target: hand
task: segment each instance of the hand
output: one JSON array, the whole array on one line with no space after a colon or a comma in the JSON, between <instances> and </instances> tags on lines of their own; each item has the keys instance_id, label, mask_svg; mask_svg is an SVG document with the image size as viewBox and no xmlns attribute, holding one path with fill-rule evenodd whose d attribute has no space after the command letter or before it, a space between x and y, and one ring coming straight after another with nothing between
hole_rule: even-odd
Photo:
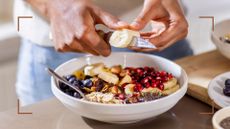
<instances>
[{"instance_id":1,"label":"hand","mask_svg":"<svg viewBox=\"0 0 230 129\"><path fill-rule=\"evenodd\" d=\"M128 26L128 24L120 21L114 16L104 11L96 6L92 4L90 0L51 0L46 3L46 10L44 11L50 22L51 26L52 35L56 50L63 52L73 51L74 52L87 52L95 55L99 55L108 56L111 51L110 45L105 42L96 32L95 27L96 24L103 24L112 29L117 29L122 28ZM39 6L33 1L40 1L36 3L43 1L48 1L46 0L29 0L33 5L37 6L39 10L45 10L40 8L44 6Z\"/></svg>"},{"instance_id":2,"label":"hand","mask_svg":"<svg viewBox=\"0 0 230 129\"><path fill-rule=\"evenodd\" d=\"M148 49L134 48L130 48L136 51L148 52L153 51L160 51L168 47L177 41L182 39L185 38L188 32L188 24L177 0L145 0L143 9L142 10L140 14L134 21L131 25L130 24L131 29L139 30L143 29L148 22L152 21L152 30L151 32L147 32L141 33L141 35L144 39L148 40L155 45L156 45L157 49Z\"/></svg>"}]
</instances>

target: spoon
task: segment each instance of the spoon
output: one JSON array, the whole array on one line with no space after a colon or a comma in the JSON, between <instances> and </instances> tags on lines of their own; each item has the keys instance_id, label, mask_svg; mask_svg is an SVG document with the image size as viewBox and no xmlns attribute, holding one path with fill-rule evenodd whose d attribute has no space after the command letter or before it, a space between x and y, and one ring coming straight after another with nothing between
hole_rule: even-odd
<instances>
[{"instance_id":1,"label":"spoon","mask_svg":"<svg viewBox=\"0 0 230 129\"><path fill-rule=\"evenodd\" d=\"M86 98L83 92L77 87L71 84L66 80L62 77L60 76L55 72L51 69L50 68L46 68L47 72L56 79L68 86L70 87L80 94L83 98L83 99L87 99Z\"/></svg>"}]
</instances>

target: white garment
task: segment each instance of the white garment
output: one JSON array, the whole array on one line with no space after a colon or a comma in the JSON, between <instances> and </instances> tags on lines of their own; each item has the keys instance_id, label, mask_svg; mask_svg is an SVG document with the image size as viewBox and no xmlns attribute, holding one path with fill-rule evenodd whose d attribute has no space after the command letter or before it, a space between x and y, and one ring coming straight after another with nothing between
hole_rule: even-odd
<instances>
[{"instance_id":1,"label":"white garment","mask_svg":"<svg viewBox=\"0 0 230 129\"><path fill-rule=\"evenodd\" d=\"M50 29L49 25L46 20L43 19L38 13L34 12L29 4L23 0L15 0L14 7L14 21L16 26L17 24L17 20L18 16L32 16L32 19L24 19L20 18L20 23L19 21L20 29L19 34L20 36L29 40L39 45L46 46L53 46L52 42L49 38Z\"/></svg>"}]
</instances>

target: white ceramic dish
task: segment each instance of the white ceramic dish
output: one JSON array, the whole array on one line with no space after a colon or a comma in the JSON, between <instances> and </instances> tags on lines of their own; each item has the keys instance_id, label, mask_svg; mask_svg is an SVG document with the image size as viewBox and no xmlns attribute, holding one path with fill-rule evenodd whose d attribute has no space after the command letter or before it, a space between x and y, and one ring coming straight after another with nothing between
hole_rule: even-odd
<instances>
[{"instance_id":1,"label":"white ceramic dish","mask_svg":"<svg viewBox=\"0 0 230 129\"><path fill-rule=\"evenodd\" d=\"M219 37L223 37L225 35L230 33L230 18L229 20L225 20L216 24L215 27L214 33L213 31L211 37L211 38L213 42L216 46L220 53L229 59L230 59L230 44L226 43L225 43L219 39L221 38Z\"/></svg>"},{"instance_id":2,"label":"white ceramic dish","mask_svg":"<svg viewBox=\"0 0 230 129\"><path fill-rule=\"evenodd\" d=\"M212 119L213 128L216 129L224 129L219 125L222 120L228 117L230 117L230 107L226 107L226 108L221 109L215 113Z\"/></svg>"},{"instance_id":3,"label":"white ceramic dish","mask_svg":"<svg viewBox=\"0 0 230 129\"><path fill-rule=\"evenodd\" d=\"M217 76L211 81L208 87L208 93L210 97L215 103L221 107L225 107L230 106L230 97L225 96L223 93L223 89L225 86L224 84L226 79L229 78L230 78L230 72L226 72L228 73L224 73Z\"/></svg>"},{"instance_id":4,"label":"white ceramic dish","mask_svg":"<svg viewBox=\"0 0 230 129\"><path fill-rule=\"evenodd\" d=\"M124 66L131 66L135 67L146 66L152 66L160 70L164 70L173 74L178 80L180 85L180 89L174 93L170 95L157 100L142 103L134 104L103 104L80 100L76 98L70 96L61 91L55 83L54 79L52 77L51 80L52 86L52 90L55 96L68 108L72 111L82 116L93 119L106 122L113 123L120 123L118 124L127 123L133 123L142 120L157 116L167 111L173 107L185 94L187 90L188 83L188 79L186 74L184 70L178 65L168 60L161 57L151 55L134 53L121 52L119 53L113 53L108 57L104 57L88 56L74 59L67 62L61 65L55 70L58 74L63 75L67 75L80 68L87 64L102 62L109 66L120 64Z\"/></svg>"}]
</instances>

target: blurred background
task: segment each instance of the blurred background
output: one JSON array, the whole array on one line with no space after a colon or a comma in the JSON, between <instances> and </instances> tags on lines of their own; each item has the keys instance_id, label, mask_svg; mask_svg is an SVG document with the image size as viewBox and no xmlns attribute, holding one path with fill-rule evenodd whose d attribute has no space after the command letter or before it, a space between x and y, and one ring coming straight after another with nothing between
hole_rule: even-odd
<instances>
[{"instance_id":1,"label":"blurred background","mask_svg":"<svg viewBox=\"0 0 230 129\"><path fill-rule=\"evenodd\" d=\"M17 67L17 63L18 51L20 44L20 39L17 34L17 30L16 26L14 26L12 18L13 16L13 0L0 0L0 112L5 110L16 106L17 98L15 92L15 84ZM186 14L190 25L189 34L187 38L191 45L194 50L195 54L201 53L215 49L213 44L210 39L211 27L211 21L207 19L199 19L199 16L215 16L215 22L218 22L224 19L230 18L230 8L229 10L230 0L201 0L182 0L183 5L186 9ZM142 6L143 0L99 0L97 4L109 12L110 12L118 16L122 19L130 22L140 11ZM121 3L117 6L112 3L118 2Z\"/></svg>"}]
</instances>

